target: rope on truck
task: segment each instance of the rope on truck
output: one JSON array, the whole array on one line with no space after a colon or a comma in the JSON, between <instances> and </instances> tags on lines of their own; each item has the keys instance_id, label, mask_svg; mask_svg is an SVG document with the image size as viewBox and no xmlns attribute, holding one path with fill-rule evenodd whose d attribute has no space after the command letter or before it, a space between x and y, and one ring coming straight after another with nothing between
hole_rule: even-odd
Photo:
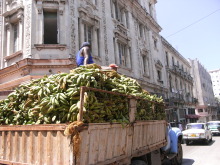
<instances>
[{"instance_id":1,"label":"rope on truck","mask_svg":"<svg viewBox=\"0 0 220 165\"><path fill-rule=\"evenodd\" d=\"M81 144L80 131L79 132L81 125L82 127L84 123L81 121L75 121L73 122L67 126L64 132L64 135L67 136L71 136L71 144L73 144L73 153L76 158L78 158L80 154L80 144Z\"/></svg>"}]
</instances>

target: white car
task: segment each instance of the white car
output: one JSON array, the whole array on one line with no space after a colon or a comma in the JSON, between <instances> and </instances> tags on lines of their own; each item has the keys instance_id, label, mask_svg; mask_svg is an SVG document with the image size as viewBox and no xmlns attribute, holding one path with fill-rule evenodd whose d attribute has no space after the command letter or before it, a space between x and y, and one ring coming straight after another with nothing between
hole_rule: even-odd
<instances>
[{"instance_id":1,"label":"white car","mask_svg":"<svg viewBox=\"0 0 220 165\"><path fill-rule=\"evenodd\" d=\"M186 125L186 130L182 131L183 135L183 140L185 141L186 145L188 145L190 141L202 141L206 143L207 144L212 141L212 134L210 129L209 129L207 124L205 123L190 123Z\"/></svg>"},{"instance_id":2,"label":"white car","mask_svg":"<svg viewBox=\"0 0 220 165\"><path fill-rule=\"evenodd\" d=\"M216 134L220 135L220 121L210 121L207 123L209 128L211 131L213 135L218 135Z\"/></svg>"}]
</instances>

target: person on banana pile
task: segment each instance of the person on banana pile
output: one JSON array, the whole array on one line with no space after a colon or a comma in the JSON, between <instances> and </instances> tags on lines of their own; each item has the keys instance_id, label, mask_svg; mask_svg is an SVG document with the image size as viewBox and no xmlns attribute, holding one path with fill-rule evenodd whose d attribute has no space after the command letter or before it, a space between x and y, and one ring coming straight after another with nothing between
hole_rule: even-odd
<instances>
[{"instance_id":1,"label":"person on banana pile","mask_svg":"<svg viewBox=\"0 0 220 165\"><path fill-rule=\"evenodd\" d=\"M118 66L115 64L111 64L108 66L101 66L102 70L106 71L113 70L117 72Z\"/></svg>"},{"instance_id":2,"label":"person on banana pile","mask_svg":"<svg viewBox=\"0 0 220 165\"><path fill-rule=\"evenodd\" d=\"M91 44L88 42L84 42L76 55L76 60L77 66L85 65L89 64L93 64L94 63L93 58L91 54Z\"/></svg>"},{"instance_id":3,"label":"person on banana pile","mask_svg":"<svg viewBox=\"0 0 220 165\"><path fill-rule=\"evenodd\" d=\"M109 66L111 69L116 71L117 73L118 66L115 64L110 64Z\"/></svg>"}]
</instances>

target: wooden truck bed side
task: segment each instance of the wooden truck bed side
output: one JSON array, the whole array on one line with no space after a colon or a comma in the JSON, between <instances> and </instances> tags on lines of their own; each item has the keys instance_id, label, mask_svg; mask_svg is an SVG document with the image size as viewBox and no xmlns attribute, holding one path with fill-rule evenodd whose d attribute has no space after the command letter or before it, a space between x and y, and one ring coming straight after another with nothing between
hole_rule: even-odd
<instances>
[{"instance_id":1,"label":"wooden truck bed side","mask_svg":"<svg viewBox=\"0 0 220 165\"><path fill-rule=\"evenodd\" d=\"M66 125L38 125L16 126L0 126L0 163L5 164L13 164L19 165L30 164L34 164L38 165L43 164L72 164L73 158L70 148L69 143L69 139L63 134Z\"/></svg>"},{"instance_id":2,"label":"wooden truck bed side","mask_svg":"<svg viewBox=\"0 0 220 165\"><path fill-rule=\"evenodd\" d=\"M0 163L7 164L25 165L23 164L35 165L46 164L44 165L59 164L72 165L76 163L81 165L108 164L124 159L124 162L129 161L131 157L141 155L144 153L148 153L165 145L166 141L165 136L165 131L166 121L148 121L144 122L138 122L133 125L123 127L121 124L111 124L107 123L95 124L89 124L80 134L81 140L80 151L80 155L78 159L75 159L72 150L72 145L69 144L71 139L63 135L66 125L45 125L23 126L0 126Z\"/></svg>"}]
</instances>

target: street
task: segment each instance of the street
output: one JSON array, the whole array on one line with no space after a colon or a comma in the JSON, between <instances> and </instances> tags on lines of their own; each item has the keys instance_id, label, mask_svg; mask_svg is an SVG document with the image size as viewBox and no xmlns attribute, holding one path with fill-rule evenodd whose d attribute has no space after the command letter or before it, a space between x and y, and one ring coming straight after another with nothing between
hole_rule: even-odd
<instances>
[{"instance_id":1,"label":"street","mask_svg":"<svg viewBox=\"0 0 220 165\"><path fill-rule=\"evenodd\" d=\"M182 144L183 150L183 161L182 165L219 165L220 163L220 151L219 153L220 147L220 136L213 136L213 141L208 145L201 143L203 142L192 143L187 146L185 145L187 144Z\"/></svg>"}]
</instances>

